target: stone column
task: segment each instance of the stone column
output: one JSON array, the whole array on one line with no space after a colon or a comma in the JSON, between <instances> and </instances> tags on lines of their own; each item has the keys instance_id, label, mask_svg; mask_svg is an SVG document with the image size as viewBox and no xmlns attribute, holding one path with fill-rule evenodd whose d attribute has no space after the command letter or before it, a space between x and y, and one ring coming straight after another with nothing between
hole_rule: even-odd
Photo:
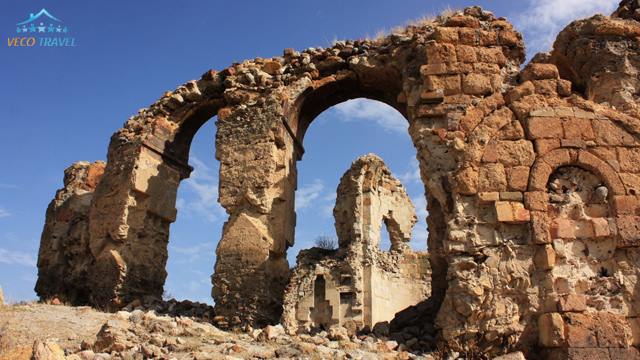
<instances>
[{"instance_id":1,"label":"stone column","mask_svg":"<svg viewBox=\"0 0 640 360\"><path fill-rule=\"evenodd\" d=\"M136 298L150 296L161 299L166 273L167 247L169 236L169 226L176 218L175 204L178 185L181 179L188 177L191 168L177 160L166 155L148 139L118 147L113 141L110 150L110 157L103 180L97 188L90 213L90 249L96 260L90 279L92 290L91 299L94 304L109 308L117 308Z\"/></svg>"},{"instance_id":2,"label":"stone column","mask_svg":"<svg viewBox=\"0 0 640 360\"><path fill-rule=\"evenodd\" d=\"M289 278L289 269L285 250L293 244L295 223L294 196L296 180L295 160L296 152L293 137L285 125L280 106L268 104L254 108L222 109L218 115L218 130L216 144L216 155L220 162L219 201L229 214L229 219L224 225L222 238L218 244L212 295L215 301L218 326L238 326L242 324L261 325L278 322L281 315L284 290Z\"/></svg>"}]
</instances>

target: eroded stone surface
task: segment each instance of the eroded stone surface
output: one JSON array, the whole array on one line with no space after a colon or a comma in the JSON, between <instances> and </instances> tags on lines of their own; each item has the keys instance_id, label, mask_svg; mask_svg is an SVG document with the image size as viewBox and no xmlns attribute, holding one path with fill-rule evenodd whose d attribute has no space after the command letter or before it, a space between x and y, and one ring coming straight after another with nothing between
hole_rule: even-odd
<instances>
[{"instance_id":1,"label":"eroded stone surface","mask_svg":"<svg viewBox=\"0 0 640 360\"><path fill-rule=\"evenodd\" d=\"M43 299L57 299L77 305L90 303L89 276L93 262L89 249L88 213L94 191L104 172L105 163L99 161L94 163L82 162L75 163L64 171L64 187L57 191L55 198L49 205L46 216L47 220L42 235L38 259L38 280L35 291Z\"/></svg>"}]
</instances>

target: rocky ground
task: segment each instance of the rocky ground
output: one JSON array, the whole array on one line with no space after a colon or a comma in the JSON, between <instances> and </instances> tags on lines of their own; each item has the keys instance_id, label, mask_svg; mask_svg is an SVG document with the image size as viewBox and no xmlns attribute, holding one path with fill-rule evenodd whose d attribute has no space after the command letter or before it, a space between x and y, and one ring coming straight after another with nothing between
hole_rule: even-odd
<instances>
[{"instance_id":1,"label":"rocky ground","mask_svg":"<svg viewBox=\"0 0 640 360\"><path fill-rule=\"evenodd\" d=\"M183 311L188 307L176 302L164 306L153 310L131 309L113 314L100 312L88 307L75 307L34 303L0 306L0 359L106 359L268 359L272 358L313 359L433 359L443 358L437 353L418 355L406 351L395 341L370 335L355 335L350 337L345 328L333 328L328 332L320 332L314 335L288 336L281 326L269 326L263 329L249 329L245 332L232 332L219 329L206 320L207 310L201 306L191 306L192 316L175 316L176 309ZM454 359L458 356L447 356Z\"/></svg>"}]
</instances>

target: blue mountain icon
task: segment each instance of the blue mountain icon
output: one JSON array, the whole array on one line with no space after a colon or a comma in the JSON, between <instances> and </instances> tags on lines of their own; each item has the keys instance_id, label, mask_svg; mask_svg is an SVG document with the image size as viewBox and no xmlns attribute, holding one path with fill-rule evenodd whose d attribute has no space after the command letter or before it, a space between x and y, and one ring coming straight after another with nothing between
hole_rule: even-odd
<instances>
[{"instance_id":1,"label":"blue mountain icon","mask_svg":"<svg viewBox=\"0 0 640 360\"><path fill-rule=\"evenodd\" d=\"M24 25L32 22L44 15L49 18L55 21L61 22L61 20L57 18L50 14L47 10L43 8L43 9L38 12L38 13L34 15L33 13L30 14L29 19L26 20L17 24L18 25Z\"/></svg>"}]
</instances>

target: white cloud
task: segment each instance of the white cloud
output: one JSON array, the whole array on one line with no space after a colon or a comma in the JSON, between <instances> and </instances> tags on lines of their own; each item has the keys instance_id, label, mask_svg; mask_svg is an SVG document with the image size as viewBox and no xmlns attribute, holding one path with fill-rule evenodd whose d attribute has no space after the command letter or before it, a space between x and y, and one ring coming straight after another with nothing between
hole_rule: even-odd
<instances>
[{"instance_id":1,"label":"white cloud","mask_svg":"<svg viewBox=\"0 0 640 360\"><path fill-rule=\"evenodd\" d=\"M215 254L216 246L216 242L210 241L195 244L191 246L184 246L170 245L171 253L177 257L180 257L181 262L188 262L192 263L203 258L209 259Z\"/></svg>"},{"instance_id":2,"label":"white cloud","mask_svg":"<svg viewBox=\"0 0 640 360\"><path fill-rule=\"evenodd\" d=\"M347 101L332 107L338 115L341 116L343 121L371 121L380 126L384 129L389 131L406 132L408 127L408 123L404 116L392 107L381 102L360 98Z\"/></svg>"},{"instance_id":3,"label":"white cloud","mask_svg":"<svg viewBox=\"0 0 640 360\"><path fill-rule=\"evenodd\" d=\"M589 17L598 13L609 15L615 10L620 0L527 0L528 8L513 19L518 29L524 32L529 57L538 52L551 50L554 41L558 33L571 22L578 19Z\"/></svg>"},{"instance_id":4,"label":"white cloud","mask_svg":"<svg viewBox=\"0 0 640 360\"><path fill-rule=\"evenodd\" d=\"M30 267L36 267L36 259L34 255L30 253L25 252L8 250L0 247L0 263L4 264L13 265L18 265Z\"/></svg>"},{"instance_id":5,"label":"white cloud","mask_svg":"<svg viewBox=\"0 0 640 360\"><path fill-rule=\"evenodd\" d=\"M218 180L211 168L195 156L191 156L190 162L193 164L194 170L190 178L185 180L182 184L186 188L182 197L177 200L176 206L180 213L194 214L203 217L209 221L213 222L226 215L224 210L219 204L217 200L218 196Z\"/></svg>"},{"instance_id":6,"label":"white cloud","mask_svg":"<svg viewBox=\"0 0 640 360\"><path fill-rule=\"evenodd\" d=\"M420 221L421 221L426 218L428 214L427 210L427 206L426 199L424 195L420 195L413 198L412 201L416 209L416 214L418 217Z\"/></svg>"},{"instance_id":7,"label":"white cloud","mask_svg":"<svg viewBox=\"0 0 640 360\"><path fill-rule=\"evenodd\" d=\"M296 191L295 196L295 203L296 211L303 209L310 206L315 201L319 199L324 188L323 182L319 179L315 179L311 184L307 184Z\"/></svg>"},{"instance_id":8,"label":"white cloud","mask_svg":"<svg viewBox=\"0 0 640 360\"><path fill-rule=\"evenodd\" d=\"M419 166L417 159L413 158L410 161L410 168L404 173L396 176L405 186L409 184L415 183L420 184L422 183Z\"/></svg>"},{"instance_id":9,"label":"white cloud","mask_svg":"<svg viewBox=\"0 0 640 360\"><path fill-rule=\"evenodd\" d=\"M4 207L0 206L0 218L3 218L11 216L11 213L7 210Z\"/></svg>"}]
</instances>

